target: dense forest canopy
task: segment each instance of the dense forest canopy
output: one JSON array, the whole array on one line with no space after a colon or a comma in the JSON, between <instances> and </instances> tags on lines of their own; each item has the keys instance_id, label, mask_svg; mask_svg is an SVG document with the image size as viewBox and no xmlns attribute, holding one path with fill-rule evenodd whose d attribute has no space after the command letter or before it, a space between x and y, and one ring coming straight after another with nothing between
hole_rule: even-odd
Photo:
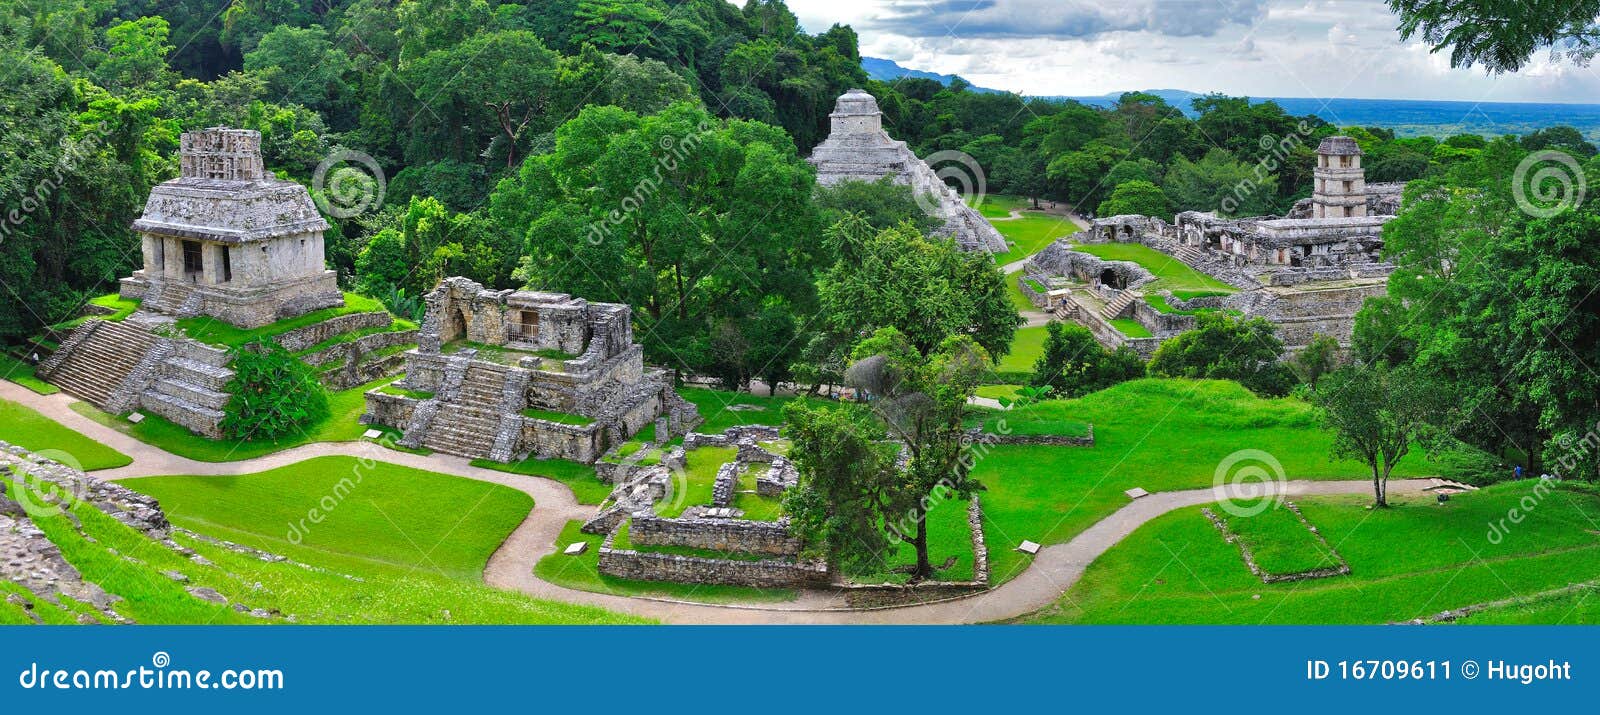
<instances>
[{"instance_id":1,"label":"dense forest canopy","mask_svg":"<svg viewBox=\"0 0 1600 715\"><path fill-rule=\"evenodd\" d=\"M180 133L218 124L259 130L267 167L310 187L330 219L328 258L344 287L379 297L399 312L415 312L418 297L446 275L464 275L496 287L536 287L631 304L651 360L739 384L786 379L806 352L836 361L848 350L818 286L870 236L907 219L923 232L932 228L902 189L868 184L819 193L805 155L826 136L833 100L850 87L864 87L878 98L888 131L923 156L947 150L967 153L981 166L985 191L1067 203L1083 214L1216 210L1237 215L1280 213L1309 192L1313 149L1322 136L1345 132L1360 141L1371 182L1440 178L1477 159L1492 143L1479 136L1399 138L1382 129L1338 128L1313 117L1292 117L1276 104L1214 94L1195 100L1193 119L1153 95L1130 92L1109 108L983 92L923 79L870 82L861 68L856 33L843 25L808 35L781 0L505 0L22 0L0 7L0 242L0 341L15 343L73 315L87 298L108 292L140 262L137 239L128 228L152 185L173 177ZM1511 141L1520 151L1555 148L1589 160L1597 152L1573 129L1559 126ZM994 287L962 262L944 261L954 290Z\"/></svg>"}]
</instances>

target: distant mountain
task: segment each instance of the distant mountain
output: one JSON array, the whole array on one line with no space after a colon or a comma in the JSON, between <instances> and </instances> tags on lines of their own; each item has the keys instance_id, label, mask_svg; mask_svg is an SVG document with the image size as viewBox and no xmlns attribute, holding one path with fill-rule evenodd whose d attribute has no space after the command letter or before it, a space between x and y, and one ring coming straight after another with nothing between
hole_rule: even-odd
<instances>
[{"instance_id":1,"label":"distant mountain","mask_svg":"<svg viewBox=\"0 0 1600 715\"><path fill-rule=\"evenodd\" d=\"M942 74L902 67L894 61L882 58L862 57L861 65L871 79L888 82L906 78L914 78L934 80L945 86L958 79L958 75ZM1000 93L1000 90L971 86L969 90L982 93Z\"/></svg>"},{"instance_id":2,"label":"distant mountain","mask_svg":"<svg viewBox=\"0 0 1600 715\"><path fill-rule=\"evenodd\" d=\"M1524 134L1549 126L1568 125L1578 128L1589 141L1600 142L1600 104L1514 103L1336 98L1331 99L1254 97L1252 102L1274 101L1293 116L1315 115L1337 126L1373 126L1391 129L1401 136L1447 136L1460 133L1471 133L1490 136L1505 134ZM932 79L946 86L958 76L905 68L890 60L864 57L861 64L871 78L886 82L907 77ZM1152 89L1143 91L1157 96L1193 118L1192 100L1204 94L1178 89ZM1113 106L1123 91L1094 96L1041 96L1029 98L1052 100L1073 100L1096 106ZM991 93L1000 91L973 86L972 91Z\"/></svg>"}]
</instances>

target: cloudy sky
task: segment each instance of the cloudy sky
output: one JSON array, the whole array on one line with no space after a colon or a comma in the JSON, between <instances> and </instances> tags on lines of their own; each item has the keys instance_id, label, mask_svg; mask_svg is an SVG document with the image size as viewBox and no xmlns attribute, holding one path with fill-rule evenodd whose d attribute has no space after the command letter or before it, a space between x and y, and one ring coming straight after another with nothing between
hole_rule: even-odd
<instances>
[{"instance_id":1,"label":"cloudy sky","mask_svg":"<svg viewBox=\"0 0 1600 715\"><path fill-rule=\"evenodd\" d=\"M1397 19L1380 0L918 0L789 0L788 4L809 32L818 32L839 21L858 30L864 55L893 59L906 67L960 75L979 85L1037 95L1094 95L1138 89L1179 89L1253 96L1399 98L1487 101L1600 102L1600 66L1585 68L1548 60L1542 51L1532 66L1514 75L1491 76L1480 69L1450 69L1445 54L1430 54L1422 43L1402 43L1395 30Z\"/></svg>"}]
</instances>

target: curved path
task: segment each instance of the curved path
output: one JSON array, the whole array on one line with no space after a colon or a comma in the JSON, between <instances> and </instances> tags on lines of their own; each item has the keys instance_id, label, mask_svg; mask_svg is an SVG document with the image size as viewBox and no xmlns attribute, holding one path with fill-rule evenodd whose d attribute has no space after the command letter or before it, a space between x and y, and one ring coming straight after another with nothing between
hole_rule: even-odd
<instances>
[{"instance_id":1,"label":"curved path","mask_svg":"<svg viewBox=\"0 0 1600 715\"><path fill-rule=\"evenodd\" d=\"M793 623L930 624L986 622L1018 617L1049 606L1080 578L1089 564L1144 523L1173 510L1234 497L1248 499L1260 496L1232 490L1199 489L1154 493L1133 501L1064 543L1044 547L1022 573L1002 586L967 597L919 605L866 610L846 609L834 594L805 591L798 600L782 604L716 605L603 594L564 588L535 577L532 570L539 559L553 552L558 535L568 521L588 518L596 507L578 504L569 488L557 481L473 467L466 458L440 454L424 456L391 450L371 442L314 443L251 459L232 462L203 462L177 456L80 415L68 406L76 400L63 393L44 397L8 381L0 380L0 399L19 403L134 459L131 465L89 473L99 479L118 480L165 475L238 475L268 470L323 456L344 456L375 460L507 486L525 492L535 500L535 508L491 557L485 572L486 583L539 598L594 605L621 612L678 623L777 624ZM1287 495L1364 494L1372 488L1369 480L1290 481L1272 488ZM1396 494L1419 493L1432 484L1429 479L1390 480L1390 492Z\"/></svg>"}]
</instances>

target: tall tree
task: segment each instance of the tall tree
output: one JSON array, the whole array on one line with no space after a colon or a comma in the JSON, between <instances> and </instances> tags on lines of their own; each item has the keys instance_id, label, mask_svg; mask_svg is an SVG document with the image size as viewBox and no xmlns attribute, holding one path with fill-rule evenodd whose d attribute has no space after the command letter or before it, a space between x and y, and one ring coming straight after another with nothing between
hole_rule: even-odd
<instances>
[{"instance_id":1,"label":"tall tree","mask_svg":"<svg viewBox=\"0 0 1600 715\"><path fill-rule=\"evenodd\" d=\"M1395 368L1377 364L1366 366L1348 366L1325 377L1315 399L1324 423L1334 434L1332 456L1358 458L1368 466L1373 480L1375 506L1387 507L1387 482L1394 468L1410 451L1414 443L1424 435L1443 407L1440 391L1417 370L1407 367Z\"/></svg>"}]
</instances>

